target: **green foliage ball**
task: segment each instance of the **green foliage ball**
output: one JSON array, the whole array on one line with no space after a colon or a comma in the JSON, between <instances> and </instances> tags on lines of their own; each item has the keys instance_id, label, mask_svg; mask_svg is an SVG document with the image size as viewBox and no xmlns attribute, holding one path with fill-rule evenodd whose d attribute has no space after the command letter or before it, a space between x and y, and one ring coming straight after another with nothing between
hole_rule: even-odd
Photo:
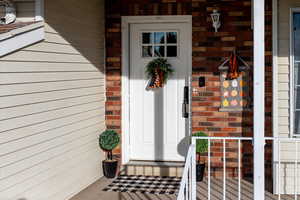
<instances>
[{"instance_id":1,"label":"green foliage ball","mask_svg":"<svg viewBox=\"0 0 300 200\"><path fill-rule=\"evenodd\" d=\"M174 69L172 67L168 62L167 59L159 57L159 58L154 59L147 64L145 72L149 79L155 75L155 71L156 69L160 69L163 73L163 83L167 83L166 82L170 75L172 75L174 73Z\"/></svg>"},{"instance_id":2,"label":"green foliage ball","mask_svg":"<svg viewBox=\"0 0 300 200\"><path fill-rule=\"evenodd\" d=\"M208 152L208 140L206 139L197 139L196 142L196 152L199 153L204 153ZM206 133L202 132L196 132L198 133L194 133L193 136L203 137L207 137L208 135Z\"/></svg>"},{"instance_id":3,"label":"green foliage ball","mask_svg":"<svg viewBox=\"0 0 300 200\"><path fill-rule=\"evenodd\" d=\"M120 138L118 134L118 133L113 130L107 130L100 134L99 139L99 144L100 148L106 151L111 151L118 146L119 142L120 142Z\"/></svg>"}]
</instances>

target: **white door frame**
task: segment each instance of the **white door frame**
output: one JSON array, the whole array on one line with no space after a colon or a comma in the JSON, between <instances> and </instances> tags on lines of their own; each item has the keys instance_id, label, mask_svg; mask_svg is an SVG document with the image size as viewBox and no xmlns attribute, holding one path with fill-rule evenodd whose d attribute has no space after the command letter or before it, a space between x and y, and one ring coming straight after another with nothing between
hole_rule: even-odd
<instances>
[{"instance_id":1,"label":"white door frame","mask_svg":"<svg viewBox=\"0 0 300 200\"><path fill-rule=\"evenodd\" d=\"M122 19L122 68L121 72L122 76L121 80L122 82L122 88L121 92L122 98L122 119L121 117L122 123L121 122L122 130L122 147L121 151L122 157L122 164L127 164L130 160L130 132L129 121L130 123L129 114L130 110L129 103L130 98L129 91L129 61L130 63L129 56L129 38L130 24L145 23L188 23L190 27L189 30L190 40L188 43L189 47L187 51L186 51L189 56L190 54L190 59L188 59L188 65L190 77L192 72L192 15L175 15L173 16L123 16ZM191 124L191 116L189 116L189 124ZM191 91L190 94L191 97Z\"/></svg>"}]
</instances>

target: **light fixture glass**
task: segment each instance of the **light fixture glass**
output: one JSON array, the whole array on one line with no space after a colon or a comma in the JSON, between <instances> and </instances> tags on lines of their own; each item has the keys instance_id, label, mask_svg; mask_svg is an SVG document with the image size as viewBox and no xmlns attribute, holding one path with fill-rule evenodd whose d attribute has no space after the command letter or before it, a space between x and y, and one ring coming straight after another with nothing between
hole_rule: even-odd
<instances>
[{"instance_id":1,"label":"light fixture glass","mask_svg":"<svg viewBox=\"0 0 300 200\"><path fill-rule=\"evenodd\" d=\"M213 24L214 29L215 27L215 32L218 32L218 28L219 29L221 25L220 18L220 13L217 13L219 12L215 9L214 9L212 14L211 15L212 22Z\"/></svg>"}]
</instances>

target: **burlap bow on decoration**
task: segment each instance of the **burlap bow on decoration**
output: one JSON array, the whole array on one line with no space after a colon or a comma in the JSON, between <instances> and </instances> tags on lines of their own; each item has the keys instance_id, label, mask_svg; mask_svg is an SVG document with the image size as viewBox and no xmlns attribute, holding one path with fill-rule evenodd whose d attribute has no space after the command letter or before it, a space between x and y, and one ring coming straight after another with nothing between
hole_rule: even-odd
<instances>
[{"instance_id":1,"label":"burlap bow on decoration","mask_svg":"<svg viewBox=\"0 0 300 200\"><path fill-rule=\"evenodd\" d=\"M238 78L240 74L239 72L239 68L237 58L236 52L235 51L231 54L229 62L229 68L227 78L230 80L236 79Z\"/></svg>"}]
</instances>

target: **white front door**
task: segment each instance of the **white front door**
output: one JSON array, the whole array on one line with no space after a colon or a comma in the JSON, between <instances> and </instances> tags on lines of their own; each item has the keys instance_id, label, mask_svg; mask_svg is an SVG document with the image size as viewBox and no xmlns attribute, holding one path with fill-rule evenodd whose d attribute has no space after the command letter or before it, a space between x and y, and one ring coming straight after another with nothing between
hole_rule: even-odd
<instances>
[{"instance_id":1,"label":"white front door","mask_svg":"<svg viewBox=\"0 0 300 200\"><path fill-rule=\"evenodd\" d=\"M191 71L190 62L191 57L190 52L191 42L190 27L188 23L145 23L141 24L130 24L130 54L130 84L129 89L130 107L129 111L130 121L130 160L137 160L174 161L183 161L188 147L189 125L189 120L183 117L182 110L182 106L184 99L184 87L189 85L189 79ZM164 87L160 89L150 90L146 89L148 82L145 72L145 67L147 63L157 57L165 57L172 66L175 72L169 79Z\"/></svg>"}]
</instances>

